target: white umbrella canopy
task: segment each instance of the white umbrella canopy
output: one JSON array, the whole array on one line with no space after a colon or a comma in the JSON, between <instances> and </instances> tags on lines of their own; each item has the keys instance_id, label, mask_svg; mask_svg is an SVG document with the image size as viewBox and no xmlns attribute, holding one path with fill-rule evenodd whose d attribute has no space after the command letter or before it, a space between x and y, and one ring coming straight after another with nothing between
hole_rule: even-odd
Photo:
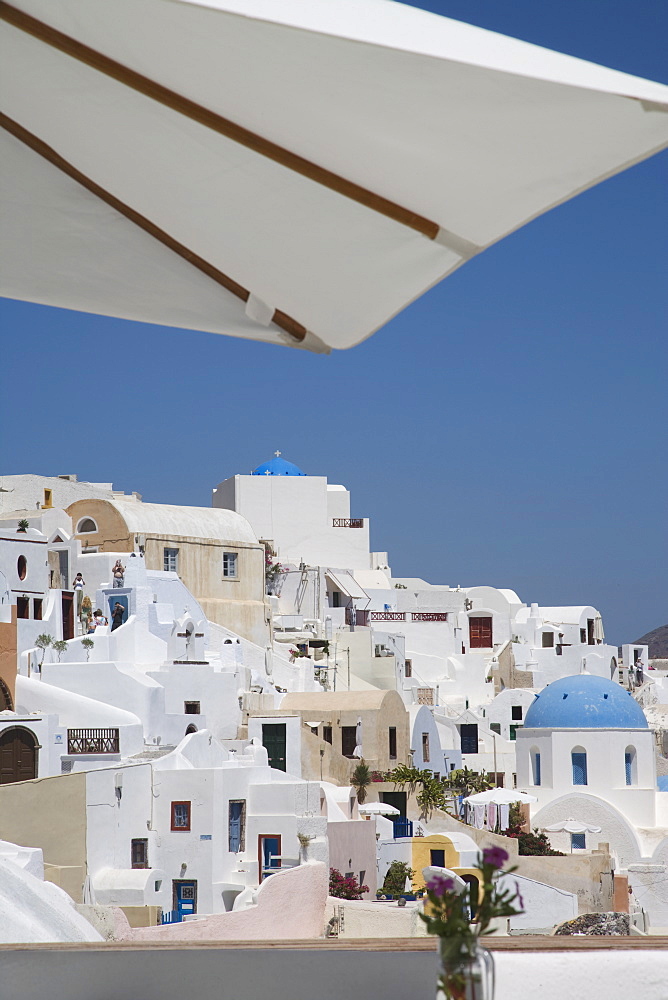
<instances>
[{"instance_id":1,"label":"white umbrella canopy","mask_svg":"<svg viewBox=\"0 0 668 1000\"><path fill-rule=\"evenodd\" d=\"M600 826L592 825L572 819L568 819L542 828L548 832L566 832L578 834L579 833L600 833L602 828Z\"/></svg>"},{"instance_id":2,"label":"white umbrella canopy","mask_svg":"<svg viewBox=\"0 0 668 1000\"><path fill-rule=\"evenodd\" d=\"M514 789L498 788L494 788L483 792L473 794L465 798L464 801L473 804L510 804L516 802L529 803L538 801L536 797L526 792Z\"/></svg>"},{"instance_id":3,"label":"white umbrella canopy","mask_svg":"<svg viewBox=\"0 0 668 1000\"><path fill-rule=\"evenodd\" d=\"M1 147L5 249L0 261L4 294L20 299L184 328L204 330L321 351L351 347L369 336L415 298L476 254L550 208L661 149L668 141L668 88L430 13L382 0L113 0L16 0L0 4L3 31Z\"/></svg>"},{"instance_id":4,"label":"white umbrella canopy","mask_svg":"<svg viewBox=\"0 0 668 1000\"><path fill-rule=\"evenodd\" d=\"M400 810L390 804L379 802L370 802L359 806L358 808L359 814L364 816L369 815L396 816L400 815Z\"/></svg>"}]
</instances>

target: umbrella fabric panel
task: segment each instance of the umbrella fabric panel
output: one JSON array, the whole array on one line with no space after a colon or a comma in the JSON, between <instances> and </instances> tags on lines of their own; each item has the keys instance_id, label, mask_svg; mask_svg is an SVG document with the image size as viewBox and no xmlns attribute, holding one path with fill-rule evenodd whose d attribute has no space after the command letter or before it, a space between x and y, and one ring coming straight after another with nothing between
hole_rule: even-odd
<instances>
[{"instance_id":1,"label":"umbrella fabric panel","mask_svg":"<svg viewBox=\"0 0 668 1000\"><path fill-rule=\"evenodd\" d=\"M26 0L18 5L123 62L128 62L127 25L132 24L132 63L139 71L313 161L426 216L477 245L484 246L578 189L667 143L668 87L431 14L392 3L356 2L353 6L328 2L215 4L167 3L163 0L116 0L112 8L101 0L85 0L94 17L80 18L81 1ZM646 109L640 102L664 106L664 112Z\"/></svg>"},{"instance_id":2,"label":"umbrella fabric panel","mask_svg":"<svg viewBox=\"0 0 668 1000\"><path fill-rule=\"evenodd\" d=\"M268 339L266 329L245 316L243 303L187 264L95 197L89 194L15 139L0 130L0 169L10 175L2 183L3 240L0 244L0 267L7 296L83 311L100 312L131 319L216 332L222 319L229 334L252 339ZM100 303L108 300L109 288L114 285L124 290L113 309L100 309ZM34 239L25 240L26 232L39 233ZM280 330L275 331L275 343L282 343ZM215 329L211 317L218 319Z\"/></svg>"},{"instance_id":3,"label":"umbrella fabric panel","mask_svg":"<svg viewBox=\"0 0 668 1000\"><path fill-rule=\"evenodd\" d=\"M197 103L365 191L342 191L198 123L7 25L6 111L86 174L250 292L255 303L253 333L273 342L291 342L268 324L275 309L283 311L329 346L348 347L364 339L412 300L479 250L561 201L662 146L668 134L667 88L426 13L386 3L282 3L204 4L126 0L18 0L20 8ZM202 308L197 328L236 333L240 328L219 309ZM95 311L124 316L123 290L109 281ZM20 297L31 298L32 273L26 273ZM420 216L435 240L426 238L413 216ZM398 211L389 217L381 201L388 198ZM40 240L39 229L27 232L27 240ZM244 327L245 305L235 308Z\"/></svg>"},{"instance_id":4,"label":"umbrella fabric panel","mask_svg":"<svg viewBox=\"0 0 668 1000\"><path fill-rule=\"evenodd\" d=\"M331 345L339 338L342 347L363 338L370 326L377 327L423 290L426 277L430 285L440 278L444 266L457 266L461 259L451 251L390 220L220 136L46 47L17 31L11 49L16 66L4 85L8 114L123 203L135 208L181 243L230 276L273 309L284 310ZM39 69L46 63L50 87L60 91L60 113L55 116L44 98ZM114 313L115 288L107 281L105 295L95 311ZM215 314L200 326L216 328ZM32 279L30 271L23 279L27 286ZM89 94L89 101L81 102L81 93Z\"/></svg>"}]
</instances>

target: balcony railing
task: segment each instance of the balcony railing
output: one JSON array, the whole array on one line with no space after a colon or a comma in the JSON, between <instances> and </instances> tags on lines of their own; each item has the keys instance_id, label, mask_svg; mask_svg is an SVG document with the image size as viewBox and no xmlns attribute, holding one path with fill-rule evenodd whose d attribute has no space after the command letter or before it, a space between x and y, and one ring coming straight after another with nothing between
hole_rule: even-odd
<instances>
[{"instance_id":1,"label":"balcony railing","mask_svg":"<svg viewBox=\"0 0 668 1000\"><path fill-rule=\"evenodd\" d=\"M349 518L333 518L333 527L356 528L363 528L364 524L364 520L360 518L353 519Z\"/></svg>"},{"instance_id":2,"label":"balcony railing","mask_svg":"<svg viewBox=\"0 0 668 1000\"><path fill-rule=\"evenodd\" d=\"M417 688L417 703L420 705L425 705L434 706L434 688Z\"/></svg>"},{"instance_id":3,"label":"balcony railing","mask_svg":"<svg viewBox=\"0 0 668 1000\"><path fill-rule=\"evenodd\" d=\"M72 755L79 754L119 754L119 728L110 728L108 729L68 729L68 754Z\"/></svg>"},{"instance_id":4,"label":"balcony railing","mask_svg":"<svg viewBox=\"0 0 668 1000\"><path fill-rule=\"evenodd\" d=\"M354 623L351 609L346 610L346 625L354 624L359 626L367 625L371 622L448 622L448 612L412 612L365 610L357 609Z\"/></svg>"}]
</instances>

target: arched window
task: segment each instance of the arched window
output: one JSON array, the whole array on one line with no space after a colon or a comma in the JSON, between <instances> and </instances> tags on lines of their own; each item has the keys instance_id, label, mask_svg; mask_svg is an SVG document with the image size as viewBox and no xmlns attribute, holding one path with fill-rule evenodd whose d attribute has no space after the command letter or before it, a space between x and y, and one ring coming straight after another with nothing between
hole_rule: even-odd
<instances>
[{"instance_id":1,"label":"arched window","mask_svg":"<svg viewBox=\"0 0 668 1000\"><path fill-rule=\"evenodd\" d=\"M94 533L98 531L98 527L95 521L90 517L84 517L79 522L76 530L78 534L85 533Z\"/></svg>"},{"instance_id":2,"label":"arched window","mask_svg":"<svg viewBox=\"0 0 668 1000\"><path fill-rule=\"evenodd\" d=\"M638 781L637 772L637 757L636 748L632 746L627 746L625 750L625 781L627 786L637 785Z\"/></svg>"},{"instance_id":3,"label":"arched window","mask_svg":"<svg viewBox=\"0 0 668 1000\"><path fill-rule=\"evenodd\" d=\"M588 785L587 774L587 755L584 747L578 747L573 748L571 755L572 767L572 781L573 785Z\"/></svg>"},{"instance_id":4,"label":"arched window","mask_svg":"<svg viewBox=\"0 0 668 1000\"><path fill-rule=\"evenodd\" d=\"M24 555L19 555L17 562L17 571L19 579L22 581L25 579L27 572L27 561Z\"/></svg>"},{"instance_id":5,"label":"arched window","mask_svg":"<svg viewBox=\"0 0 668 1000\"><path fill-rule=\"evenodd\" d=\"M531 762L532 784L536 786L541 786L541 754L535 746L530 749Z\"/></svg>"},{"instance_id":6,"label":"arched window","mask_svg":"<svg viewBox=\"0 0 668 1000\"><path fill-rule=\"evenodd\" d=\"M198 731L196 726L194 724L190 724L187 728L185 734L185 735L189 735Z\"/></svg>"}]
</instances>

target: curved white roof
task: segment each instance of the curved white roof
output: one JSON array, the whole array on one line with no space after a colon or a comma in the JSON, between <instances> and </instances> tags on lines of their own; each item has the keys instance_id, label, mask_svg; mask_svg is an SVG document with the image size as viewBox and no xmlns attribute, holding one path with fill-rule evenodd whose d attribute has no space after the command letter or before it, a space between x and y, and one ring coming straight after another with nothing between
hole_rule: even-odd
<instances>
[{"instance_id":1,"label":"curved white roof","mask_svg":"<svg viewBox=\"0 0 668 1000\"><path fill-rule=\"evenodd\" d=\"M147 504L142 502L117 500L108 500L107 502L121 514L130 532L149 534L164 534L168 536L186 536L200 538L209 538L257 544L258 540L249 522L236 512L220 508L206 508L157 504Z\"/></svg>"}]
</instances>

